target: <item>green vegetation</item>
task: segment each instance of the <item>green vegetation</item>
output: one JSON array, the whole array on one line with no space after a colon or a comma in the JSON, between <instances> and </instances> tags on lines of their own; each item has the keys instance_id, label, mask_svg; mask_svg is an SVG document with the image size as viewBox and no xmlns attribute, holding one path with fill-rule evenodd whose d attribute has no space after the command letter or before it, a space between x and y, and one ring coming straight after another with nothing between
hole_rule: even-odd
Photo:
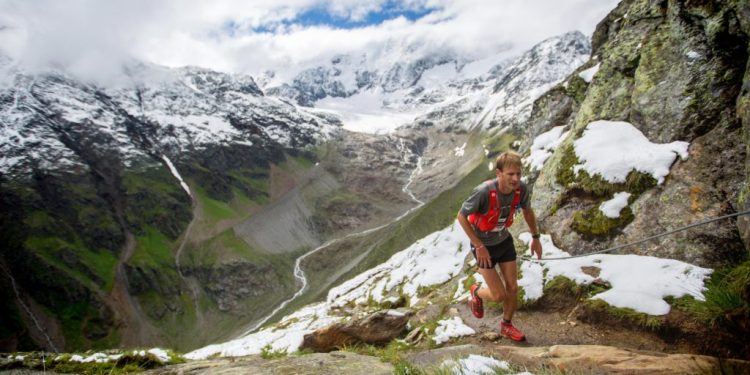
<instances>
[{"instance_id":1,"label":"green vegetation","mask_svg":"<svg viewBox=\"0 0 750 375\"><path fill-rule=\"evenodd\" d=\"M111 318L102 315L107 313L98 310L89 303L81 302L59 301L61 302L55 305L61 307L54 311L58 318L64 335L66 339L66 348L74 350L81 350L90 348L101 349L109 348L117 346L120 337L112 326Z\"/></svg>"},{"instance_id":2,"label":"green vegetation","mask_svg":"<svg viewBox=\"0 0 750 375\"><path fill-rule=\"evenodd\" d=\"M664 320L660 317L639 312L629 308L614 307L599 299L590 299L585 301L585 306L592 311L601 313L619 320L626 324L651 330L655 330L662 326Z\"/></svg>"},{"instance_id":3,"label":"green vegetation","mask_svg":"<svg viewBox=\"0 0 750 375\"><path fill-rule=\"evenodd\" d=\"M586 92L588 85L578 74L574 74L569 77L568 83L566 88L565 86L565 94L570 97L578 104L582 103L586 96Z\"/></svg>"},{"instance_id":4,"label":"green vegetation","mask_svg":"<svg viewBox=\"0 0 750 375\"><path fill-rule=\"evenodd\" d=\"M114 279L114 273L117 259L109 250L92 250L86 247L78 237L73 243L58 237L43 237L33 236L26 239L25 247L43 257L45 261L73 276L78 280L92 288L102 287L107 292L111 290Z\"/></svg>"},{"instance_id":5,"label":"green vegetation","mask_svg":"<svg viewBox=\"0 0 750 375\"><path fill-rule=\"evenodd\" d=\"M154 227L146 227L143 235L136 236L136 245L135 250L128 263L159 269L166 266L169 268L174 265L174 258L171 249L173 245L172 241Z\"/></svg>"},{"instance_id":6,"label":"green vegetation","mask_svg":"<svg viewBox=\"0 0 750 375\"><path fill-rule=\"evenodd\" d=\"M557 171L557 181L568 189L568 194L588 195L599 202L609 199L616 193L626 191L631 194L628 201L632 203L645 191L657 185L657 181L651 175L633 170L627 175L625 183L609 183L599 175L590 176L585 170L580 170L576 173L573 168L578 162L573 146L569 145L562 150L561 166ZM614 219L606 217L599 209L599 205L597 204L587 210L575 212L572 229L586 236L608 236L614 233L619 229L625 227L635 219L631 209L627 207L622 210L620 216ZM556 207L562 205L563 201L557 201ZM567 199L565 195L561 195L561 199ZM557 210L553 208L553 212Z\"/></svg>"},{"instance_id":7,"label":"green vegetation","mask_svg":"<svg viewBox=\"0 0 750 375\"><path fill-rule=\"evenodd\" d=\"M590 176L585 170L580 170L576 173L573 169L579 162L572 145L568 145L562 151L562 155L561 164L557 171L556 178L558 183L569 189L577 189L587 193L592 194L598 197L609 197L618 192L626 191L636 197L651 188L656 186L657 182L651 175L633 170L627 175L625 183L611 183L606 181L599 175Z\"/></svg>"},{"instance_id":8,"label":"green vegetation","mask_svg":"<svg viewBox=\"0 0 750 375\"><path fill-rule=\"evenodd\" d=\"M13 357L23 357L23 361L8 361L0 364L0 371L6 370L25 369L39 371L47 371L58 373L89 374L93 375L110 374L121 374L141 372L170 364L177 364L186 362L182 357L172 352L166 352L170 358L166 364L154 354L139 350L134 350L114 355L99 354L98 358L106 360L84 362L80 361L95 354L93 351L79 354L67 354L48 356L41 352L27 353L14 353Z\"/></svg>"},{"instance_id":9,"label":"green vegetation","mask_svg":"<svg viewBox=\"0 0 750 375\"><path fill-rule=\"evenodd\" d=\"M579 233L592 236L608 236L614 234L619 228L623 228L635 219L630 207L625 207L617 218L610 218L604 215L597 205L585 211L578 211L574 214L573 221L571 228Z\"/></svg>"},{"instance_id":10,"label":"green vegetation","mask_svg":"<svg viewBox=\"0 0 750 375\"><path fill-rule=\"evenodd\" d=\"M125 190L126 219L131 231L138 235L142 235L147 228L154 228L171 239L176 239L188 224L192 216L190 198L165 166L157 166L147 166L130 171L123 171L121 184Z\"/></svg>"},{"instance_id":11,"label":"green vegetation","mask_svg":"<svg viewBox=\"0 0 750 375\"><path fill-rule=\"evenodd\" d=\"M222 220L236 218L239 214L226 203L212 198L206 193L204 189L195 184L191 184L194 186L193 191L197 200L202 206L204 210L204 217L209 219L210 223L216 223Z\"/></svg>"},{"instance_id":12,"label":"green vegetation","mask_svg":"<svg viewBox=\"0 0 750 375\"><path fill-rule=\"evenodd\" d=\"M737 323L742 321L746 322L750 321L750 260L748 260L733 268L720 270L716 270L706 285L707 289L704 293L705 301L699 301L689 297L678 299L673 302L677 307L690 313L708 324L715 326L722 326L730 328Z\"/></svg>"},{"instance_id":13,"label":"green vegetation","mask_svg":"<svg viewBox=\"0 0 750 375\"><path fill-rule=\"evenodd\" d=\"M384 362L390 363L399 366L406 366L403 354L407 352L413 347L409 344L399 340L393 340L384 346L378 346L370 344L356 344L348 346L345 346L340 350L348 352L377 357L381 359Z\"/></svg>"},{"instance_id":14,"label":"green vegetation","mask_svg":"<svg viewBox=\"0 0 750 375\"><path fill-rule=\"evenodd\" d=\"M288 356L287 349L276 349L278 350L273 349L271 345L268 344L261 348L261 352L260 354L261 358L266 359L275 359L282 358Z\"/></svg>"},{"instance_id":15,"label":"green vegetation","mask_svg":"<svg viewBox=\"0 0 750 375\"><path fill-rule=\"evenodd\" d=\"M574 296L580 300L585 300L605 291L610 288L601 285L592 283L590 284L577 284L572 280L564 276L559 275L551 280L546 282L544 286L544 295L563 294Z\"/></svg>"}]
</instances>

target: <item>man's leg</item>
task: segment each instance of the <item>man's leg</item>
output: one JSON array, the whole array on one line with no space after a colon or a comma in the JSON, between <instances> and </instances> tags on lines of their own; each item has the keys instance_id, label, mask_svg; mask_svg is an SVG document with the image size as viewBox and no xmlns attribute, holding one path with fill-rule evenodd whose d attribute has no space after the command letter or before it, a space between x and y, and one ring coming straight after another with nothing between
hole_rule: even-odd
<instances>
[{"instance_id":1,"label":"man's leg","mask_svg":"<svg viewBox=\"0 0 750 375\"><path fill-rule=\"evenodd\" d=\"M503 320L500 324L500 333L505 336L515 341L521 341L525 340L525 335L520 331L514 327L511 321L517 305L518 286L517 285L517 266L515 261L505 262L499 263L502 275L505 282L506 290L505 297L503 303Z\"/></svg>"},{"instance_id":2,"label":"man's leg","mask_svg":"<svg viewBox=\"0 0 750 375\"><path fill-rule=\"evenodd\" d=\"M499 263L500 270L502 274L505 284L503 304L503 318L510 322L517 307L518 286L517 281L517 265L515 261L510 261L508 262Z\"/></svg>"},{"instance_id":3,"label":"man's leg","mask_svg":"<svg viewBox=\"0 0 750 375\"><path fill-rule=\"evenodd\" d=\"M499 274L494 267L489 269L479 268L479 272L482 276L485 282L486 287L481 288L476 292L477 296L484 300L486 299L498 302L503 301L507 293Z\"/></svg>"}]
</instances>

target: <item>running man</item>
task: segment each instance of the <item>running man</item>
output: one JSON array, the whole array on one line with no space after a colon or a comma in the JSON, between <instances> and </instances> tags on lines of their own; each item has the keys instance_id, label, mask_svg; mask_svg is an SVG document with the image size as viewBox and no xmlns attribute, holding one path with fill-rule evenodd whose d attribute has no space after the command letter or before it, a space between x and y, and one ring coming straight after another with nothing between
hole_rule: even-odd
<instances>
[{"instance_id":1,"label":"running man","mask_svg":"<svg viewBox=\"0 0 750 375\"><path fill-rule=\"evenodd\" d=\"M500 324L500 333L515 341L525 341L525 335L511 324L512 318L517 306L518 285L517 278L516 252L513 239L508 230L513 221L513 216L517 207L521 208L525 222L532 234L531 252L541 259L542 249L535 215L529 203L531 194L527 185L520 180L522 167L520 155L508 150L497 157L495 173L497 178L483 183L475 188L472 193L464 202L457 216L458 221L470 239L472 252L475 257L486 286L481 288L477 284L471 285L469 304L473 315L478 318L484 317L483 300L487 299L503 303L503 318ZM495 265L499 265L499 274L496 270Z\"/></svg>"}]
</instances>

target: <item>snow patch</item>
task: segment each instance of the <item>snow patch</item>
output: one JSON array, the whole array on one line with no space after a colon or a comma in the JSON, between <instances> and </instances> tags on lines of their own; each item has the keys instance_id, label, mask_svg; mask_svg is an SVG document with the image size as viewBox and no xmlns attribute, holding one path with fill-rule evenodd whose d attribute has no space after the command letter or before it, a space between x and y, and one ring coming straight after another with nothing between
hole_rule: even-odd
<instances>
[{"instance_id":1,"label":"snow patch","mask_svg":"<svg viewBox=\"0 0 750 375\"><path fill-rule=\"evenodd\" d=\"M586 82L589 83L593 80L593 78L599 70L601 63L598 63L592 67L580 72L578 75L581 78Z\"/></svg>"},{"instance_id":2,"label":"snow patch","mask_svg":"<svg viewBox=\"0 0 750 375\"><path fill-rule=\"evenodd\" d=\"M670 296L677 298L688 296L703 301L704 281L713 270L670 259L664 259L648 256L598 254L561 260L545 260L545 258L567 257L571 254L556 248L549 235L542 235L543 256L540 261L524 261L521 266L523 276L519 281L519 286L523 288L525 301L541 298L544 285L558 276L563 276L579 284L590 284L595 278L583 272L583 267L594 267L600 269L599 279L610 283L611 288L591 298L603 300L612 306L632 309L636 311L652 315L666 315L670 310L670 306L663 298ZM525 231L518 238L530 248L531 234Z\"/></svg>"},{"instance_id":3,"label":"snow patch","mask_svg":"<svg viewBox=\"0 0 750 375\"><path fill-rule=\"evenodd\" d=\"M668 173L672 164L679 155L683 160L688 158L688 142L677 141L667 144L658 144L652 143L644 136L642 132L629 123L618 121L607 121L602 120L592 122L588 125L582 137L574 142L574 150L581 164L574 166L574 172L584 170L593 176L597 174L606 180L613 183L623 183L632 169L645 173L650 174L661 184Z\"/></svg>"},{"instance_id":4,"label":"snow patch","mask_svg":"<svg viewBox=\"0 0 750 375\"><path fill-rule=\"evenodd\" d=\"M469 375L490 374L505 373L504 371L510 370L510 365L508 362L498 360L492 357L471 354L467 358L456 360L446 360L439 366L442 368L446 368L456 375Z\"/></svg>"},{"instance_id":5,"label":"snow patch","mask_svg":"<svg viewBox=\"0 0 750 375\"><path fill-rule=\"evenodd\" d=\"M622 209L628 205L628 200L631 194L627 192L617 192L613 198L609 200L602 203L599 207L600 210L606 217L614 219L619 217Z\"/></svg>"},{"instance_id":6,"label":"snow patch","mask_svg":"<svg viewBox=\"0 0 750 375\"><path fill-rule=\"evenodd\" d=\"M564 132L565 126L557 126L548 131L537 136L534 140L530 148L530 155L523 161L534 170L539 170L543 167L544 163L570 132Z\"/></svg>"},{"instance_id":7,"label":"snow patch","mask_svg":"<svg viewBox=\"0 0 750 375\"><path fill-rule=\"evenodd\" d=\"M442 320L437 322L438 325L435 330L433 339L437 345L439 345L450 340L451 338L456 337L472 335L476 333L472 328L464 324L460 317L456 316L451 319Z\"/></svg>"},{"instance_id":8,"label":"snow patch","mask_svg":"<svg viewBox=\"0 0 750 375\"><path fill-rule=\"evenodd\" d=\"M188 186L184 181L179 173L171 161L166 155L162 155L162 159L166 162L168 167L173 175L179 180L180 184L185 191L186 191L188 195L192 197L192 195Z\"/></svg>"}]
</instances>

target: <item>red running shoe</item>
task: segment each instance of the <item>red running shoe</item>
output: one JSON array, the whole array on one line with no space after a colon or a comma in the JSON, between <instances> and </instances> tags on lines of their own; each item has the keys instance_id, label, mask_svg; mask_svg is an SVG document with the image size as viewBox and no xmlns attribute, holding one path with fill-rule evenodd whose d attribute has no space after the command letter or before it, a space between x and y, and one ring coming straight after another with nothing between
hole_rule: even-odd
<instances>
[{"instance_id":1,"label":"red running shoe","mask_svg":"<svg viewBox=\"0 0 750 375\"><path fill-rule=\"evenodd\" d=\"M476 295L476 291L479 289L479 285L473 284L470 288L470 292L469 305L472 313L475 317L480 319L483 318L483 314L484 312L482 299Z\"/></svg>"},{"instance_id":2,"label":"red running shoe","mask_svg":"<svg viewBox=\"0 0 750 375\"><path fill-rule=\"evenodd\" d=\"M500 334L509 338L514 341L525 341L525 335L510 323L506 323L501 320L500 327Z\"/></svg>"}]
</instances>

